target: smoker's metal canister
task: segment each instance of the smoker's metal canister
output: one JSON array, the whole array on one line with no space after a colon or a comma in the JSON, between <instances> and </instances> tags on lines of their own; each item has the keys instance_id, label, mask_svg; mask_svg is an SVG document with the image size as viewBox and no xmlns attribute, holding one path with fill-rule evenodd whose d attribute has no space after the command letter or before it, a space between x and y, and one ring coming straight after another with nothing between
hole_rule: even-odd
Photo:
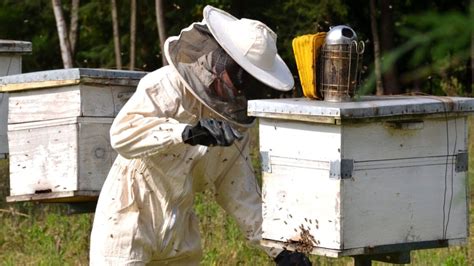
<instances>
[{"instance_id":1,"label":"smoker's metal canister","mask_svg":"<svg viewBox=\"0 0 474 266\"><path fill-rule=\"evenodd\" d=\"M360 70L362 62L362 57L365 47L363 42L357 42L357 36L353 29L344 25L340 25L331 28L326 37L325 42L322 48L321 67L321 85L324 101L340 102L352 100L357 86L358 86Z\"/></svg>"}]
</instances>

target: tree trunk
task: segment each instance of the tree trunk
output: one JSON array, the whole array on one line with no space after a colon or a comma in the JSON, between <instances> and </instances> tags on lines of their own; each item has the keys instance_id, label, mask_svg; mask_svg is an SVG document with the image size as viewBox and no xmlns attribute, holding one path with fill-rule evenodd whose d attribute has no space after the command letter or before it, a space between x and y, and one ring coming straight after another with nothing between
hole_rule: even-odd
<instances>
[{"instance_id":1,"label":"tree trunk","mask_svg":"<svg viewBox=\"0 0 474 266\"><path fill-rule=\"evenodd\" d=\"M472 91L474 83L473 81L474 79L474 32L471 32L471 38L470 55L469 62L470 68L469 66L467 67L469 76L467 84L467 88L468 95L472 97ZM474 1L472 0L471 1L471 10L474 9Z\"/></svg>"},{"instance_id":2,"label":"tree trunk","mask_svg":"<svg viewBox=\"0 0 474 266\"><path fill-rule=\"evenodd\" d=\"M165 29L166 29L164 16L162 0L155 0L155 7L158 33L160 45L162 61L163 66L167 65L168 64L165 56L164 49L164 43L166 39L167 38Z\"/></svg>"},{"instance_id":3,"label":"tree trunk","mask_svg":"<svg viewBox=\"0 0 474 266\"><path fill-rule=\"evenodd\" d=\"M122 69L121 53L120 44L119 26L118 21L117 7L116 0L111 0L111 4L112 20L113 28L114 48L115 54L116 68L118 69Z\"/></svg>"},{"instance_id":4,"label":"tree trunk","mask_svg":"<svg viewBox=\"0 0 474 266\"><path fill-rule=\"evenodd\" d=\"M80 0L72 0L71 5L71 16L70 23L69 36L69 40L71 52L71 56L74 57L76 45L77 35L79 11L79 8Z\"/></svg>"},{"instance_id":5,"label":"tree trunk","mask_svg":"<svg viewBox=\"0 0 474 266\"><path fill-rule=\"evenodd\" d=\"M130 60L129 69L134 71L135 67L135 56L136 50L135 52L136 38L136 14L137 10L136 5L136 0L131 0L131 7L130 28Z\"/></svg>"},{"instance_id":6,"label":"tree trunk","mask_svg":"<svg viewBox=\"0 0 474 266\"><path fill-rule=\"evenodd\" d=\"M382 53L385 54L391 51L394 47L393 43L394 33L393 15L392 0L381 0L381 28L383 29L381 32L381 39ZM387 70L383 73L383 78L384 94L392 95L402 93L399 86L398 73L395 63L394 65L388 66ZM383 57L382 62L383 64Z\"/></svg>"},{"instance_id":7,"label":"tree trunk","mask_svg":"<svg viewBox=\"0 0 474 266\"><path fill-rule=\"evenodd\" d=\"M61 4L61 0L52 0L52 5L55 17L58 34L60 45L61 54L64 68L72 68L73 64L72 63L72 59L71 50L67 34L67 28L66 23L64 18Z\"/></svg>"},{"instance_id":8,"label":"tree trunk","mask_svg":"<svg viewBox=\"0 0 474 266\"><path fill-rule=\"evenodd\" d=\"M375 68L376 82L376 95L383 95L384 90L383 87L381 71L380 56L380 49L379 38L377 29L376 10L375 0L370 0L370 12L371 28L373 37L374 55Z\"/></svg>"}]
</instances>

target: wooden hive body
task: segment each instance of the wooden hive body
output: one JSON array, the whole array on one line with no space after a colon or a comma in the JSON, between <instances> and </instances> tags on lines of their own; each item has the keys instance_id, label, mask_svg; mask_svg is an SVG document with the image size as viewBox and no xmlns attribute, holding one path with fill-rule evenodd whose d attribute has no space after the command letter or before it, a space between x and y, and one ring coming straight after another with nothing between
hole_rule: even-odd
<instances>
[{"instance_id":1,"label":"wooden hive body","mask_svg":"<svg viewBox=\"0 0 474 266\"><path fill-rule=\"evenodd\" d=\"M468 236L467 151L467 117L474 107L474 99L450 97L367 97L355 102L333 103L300 99L249 101L249 114L259 117L259 132L263 174L263 244L272 247L305 250L310 253L334 257L375 253L399 252L414 249L438 247L464 243Z\"/></svg>"},{"instance_id":2,"label":"wooden hive body","mask_svg":"<svg viewBox=\"0 0 474 266\"><path fill-rule=\"evenodd\" d=\"M116 156L116 152L110 147L109 130L113 119L133 93L140 79L146 73L140 72L95 69L70 69L38 72L0 78L1 89L9 91L8 136L10 152L10 194L7 201L21 201L30 200L71 202L96 200L106 176Z\"/></svg>"}]
</instances>

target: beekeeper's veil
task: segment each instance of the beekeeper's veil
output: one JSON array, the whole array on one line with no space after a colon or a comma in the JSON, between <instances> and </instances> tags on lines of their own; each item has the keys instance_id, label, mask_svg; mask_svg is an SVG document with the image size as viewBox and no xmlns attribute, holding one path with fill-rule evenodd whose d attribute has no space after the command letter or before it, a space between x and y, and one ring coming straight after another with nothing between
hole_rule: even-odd
<instances>
[{"instance_id":1,"label":"beekeeper's veil","mask_svg":"<svg viewBox=\"0 0 474 266\"><path fill-rule=\"evenodd\" d=\"M276 42L276 34L264 24L258 21L247 19L238 19L227 13L211 6L205 6L204 11L204 20L200 23L195 23L181 31L180 35L168 38L165 44L165 54L168 61L179 73L186 88L204 104L225 119L244 126L252 124L254 118L247 116L247 100L269 98L273 90L282 91L292 90L294 83L291 72L277 53Z\"/></svg>"}]
</instances>

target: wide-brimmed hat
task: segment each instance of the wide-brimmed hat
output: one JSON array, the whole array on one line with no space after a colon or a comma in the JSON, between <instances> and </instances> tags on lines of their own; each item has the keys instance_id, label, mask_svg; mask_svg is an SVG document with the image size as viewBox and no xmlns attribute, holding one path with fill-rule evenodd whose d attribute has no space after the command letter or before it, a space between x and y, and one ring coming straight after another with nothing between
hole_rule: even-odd
<instances>
[{"instance_id":1,"label":"wide-brimmed hat","mask_svg":"<svg viewBox=\"0 0 474 266\"><path fill-rule=\"evenodd\" d=\"M276 44L277 35L267 26L263 23L259 21L244 18L238 19L224 11L208 5L205 7L203 12L204 20L213 36L224 50L244 69L254 77L263 83L277 90L284 91L290 91L294 86L294 80L290 71L285 63L278 54Z\"/></svg>"}]
</instances>

